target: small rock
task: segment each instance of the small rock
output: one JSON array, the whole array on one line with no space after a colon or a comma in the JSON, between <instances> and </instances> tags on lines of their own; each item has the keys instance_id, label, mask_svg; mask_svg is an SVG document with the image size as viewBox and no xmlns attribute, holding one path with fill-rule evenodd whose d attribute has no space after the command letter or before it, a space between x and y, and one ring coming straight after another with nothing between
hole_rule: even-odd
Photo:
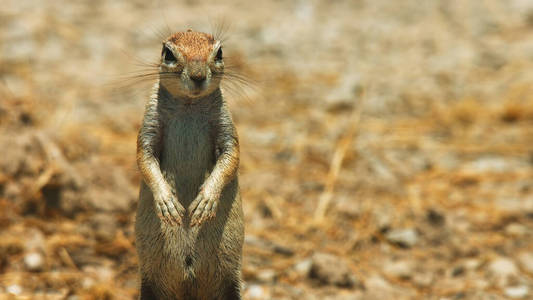
<instances>
[{"instance_id":1,"label":"small rock","mask_svg":"<svg viewBox=\"0 0 533 300\"><path fill-rule=\"evenodd\" d=\"M413 229L395 229L390 231L386 234L386 238L390 243L395 244L399 246L404 248L408 248L412 247L417 244L418 240L418 233Z\"/></svg>"},{"instance_id":2,"label":"small rock","mask_svg":"<svg viewBox=\"0 0 533 300\"><path fill-rule=\"evenodd\" d=\"M355 74L351 74L344 77L339 86L331 91L324 100L324 104L326 105L326 109L331 112L335 112L350 111L355 104L357 96L361 91L361 87L358 83L359 79Z\"/></svg>"},{"instance_id":3,"label":"small rock","mask_svg":"<svg viewBox=\"0 0 533 300\"><path fill-rule=\"evenodd\" d=\"M489 264L488 269L492 277L496 282L497 286L506 286L512 279L517 277L519 273L518 269L515 263L511 259L502 257L503 258L498 258L494 260Z\"/></svg>"},{"instance_id":4,"label":"small rock","mask_svg":"<svg viewBox=\"0 0 533 300\"><path fill-rule=\"evenodd\" d=\"M470 258L470 259L465 260L464 265L467 270L476 270L482 264L480 260L474 258Z\"/></svg>"},{"instance_id":5,"label":"small rock","mask_svg":"<svg viewBox=\"0 0 533 300\"><path fill-rule=\"evenodd\" d=\"M410 279L413 275L414 267L412 263L408 261L392 261L394 262L389 262L385 264L383 270L386 275L400 279Z\"/></svg>"},{"instance_id":6,"label":"small rock","mask_svg":"<svg viewBox=\"0 0 533 300\"><path fill-rule=\"evenodd\" d=\"M412 281L418 288L426 288L430 287L433 283L434 279L432 274L430 273L418 273L418 272L413 276Z\"/></svg>"},{"instance_id":7,"label":"small rock","mask_svg":"<svg viewBox=\"0 0 533 300\"><path fill-rule=\"evenodd\" d=\"M360 285L348 266L340 257L325 253L316 253L312 258L312 264L309 273L310 278L318 280L321 284L330 285L335 285L341 287L352 288L358 285Z\"/></svg>"},{"instance_id":8,"label":"small rock","mask_svg":"<svg viewBox=\"0 0 533 300\"><path fill-rule=\"evenodd\" d=\"M30 252L24 256L24 262L25 268L29 271L35 272L42 271L44 268L44 259L42 254L38 252Z\"/></svg>"},{"instance_id":9,"label":"small rock","mask_svg":"<svg viewBox=\"0 0 533 300\"><path fill-rule=\"evenodd\" d=\"M349 197L349 195L342 195L344 196L339 196L335 207L338 212L350 219L354 219L358 218L361 214L361 209L359 205L357 205L353 202L353 198Z\"/></svg>"},{"instance_id":10,"label":"small rock","mask_svg":"<svg viewBox=\"0 0 533 300\"><path fill-rule=\"evenodd\" d=\"M11 285L6 288L7 293L10 294L18 295L22 293L22 289L19 285L13 284L15 285Z\"/></svg>"},{"instance_id":11,"label":"small rock","mask_svg":"<svg viewBox=\"0 0 533 300\"><path fill-rule=\"evenodd\" d=\"M295 265L294 264L294 269L298 274L302 276L306 276L309 272L311 268L312 264L312 260L310 259L306 259L299 262Z\"/></svg>"},{"instance_id":12,"label":"small rock","mask_svg":"<svg viewBox=\"0 0 533 300\"><path fill-rule=\"evenodd\" d=\"M388 290L392 288L388 281L387 281L383 278L377 275L373 275L366 279L365 284L366 288L369 290Z\"/></svg>"},{"instance_id":13,"label":"small rock","mask_svg":"<svg viewBox=\"0 0 533 300\"><path fill-rule=\"evenodd\" d=\"M27 253L39 252L38 251L38 250L42 250L44 245L46 244L46 239L43 233L38 229L32 228L26 234L24 244Z\"/></svg>"},{"instance_id":14,"label":"small rock","mask_svg":"<svg viewBox=\"0 0 533 300\"><path fill-rule=\"evenodd\" d=\"M263 288L260 286L255 284L251 284L247 290L247 296L251 299L264 299L265 292Z\"/></svg>"},{"instance_id":15,"label":"small rock","mask_svg":"<svg viewBox=\"0 0 533 300\"><path fill-rule=\"evenodd\" d=\"M528 228L523 225L516 223L511 223L505 227L505 231L507 235L518 237L525 236L528 232Z\"/></svg>"},{"instance_id":16,"label":"small rock","mask_svg":"<svg viewBox=\"0 0 533 300\"><path fill-rule=\"evenodd\" d=\"M533 274L533 253L521 253L518 257L518 261L520 265L521 268L525 271L531 274Z\"/></svg>"},{"instance_id":17,"label":"small rock","mask_svg":"<svg viewBox=\"0 0 533 300\"><path fill-rule=\"evenodd\" d=\"M276 273L274 270L270 269L266 269L259 272L256 277L257 277L258 280L262 282L269 283L275 281L276 277Z\"/></svg>"},{"instance_id":18,"label":"small rock","mask_svg":"<svg viewBox=\"0 0 533 300\"><path fill-rule=\"evenodd\" d=\"M463 168L468 172L481 173L485 173L489 172L500 173L508 171L516 168L517 164L504 157L488 156L490 157L482 157L470 163L465 164Z\"/></svg>"},{"instance_id":19,"label":"small rock","mask_svg":"<svg viewBox=\"0 0 533 300\"><path fill-rule=\"evenodd\" d=\"M85 277L81 282L81 286L85 289L89 289L93 287L96 283L94 279L89 277Z\"/></svg>"},{"instance_id":20,"label":"small rock","mask_svg":"<svg viewBox=\"0 0 533 300\"><path fill-rule=\"evenodd\" d=\"M521 286L509 287L504 290L505 295L511 298L516 299L524 298L528 295L529 291L529 289L527 286L523 285Z\"/></svg>"}]
</instances>

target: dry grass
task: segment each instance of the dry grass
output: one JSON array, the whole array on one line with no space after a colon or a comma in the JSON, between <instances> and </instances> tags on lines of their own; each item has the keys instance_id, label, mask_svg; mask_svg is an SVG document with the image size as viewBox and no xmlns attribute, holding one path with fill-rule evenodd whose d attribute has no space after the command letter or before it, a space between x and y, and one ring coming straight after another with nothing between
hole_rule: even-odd
<instances>
[{"instance_id":1,"label":"dry grass","mask_svg":"<svg viewBox=\"0 0 533 300\"><path fill-rule=\"evenodd\" d=\"M139 2L117 1L93 5L65 2L28 3L8 0L0 12L0 184L0 299L131 299L137 295L137 264L134 247L133 224L139 177L135 163L135 137L151 82L124 82L109 90L108 81L136 72L133 61L158 59L160 41L148 28L204 28L208 21L196 18L202 14L225 14L235 21L224 51L233 57L235 69L254 78L254 87L229 93L231 107L241 139L241 184L247 231L243 269L246 299L374 299L507 298L509 287L527 287L525 298L533 296L533 274L518 256L533 252L533 143L533 84L531 53L533 47L532 6L526 1L415 1L265 2L253 4L237 0L226 3L193 4L163 3L165 23L160 8ZM321 285L298 267L318 252L326 252L345 262L361 284L351 289ZM399 246L387 237L392 230L413 230L418 238L414 246ZM502 279L491 269L495 260L510 258L517 271ZM42 266L32 270L25 261L29 253L40 253ZM390 269L396 262L408 266L406 275Z\"/></svg>"}]
</instances>

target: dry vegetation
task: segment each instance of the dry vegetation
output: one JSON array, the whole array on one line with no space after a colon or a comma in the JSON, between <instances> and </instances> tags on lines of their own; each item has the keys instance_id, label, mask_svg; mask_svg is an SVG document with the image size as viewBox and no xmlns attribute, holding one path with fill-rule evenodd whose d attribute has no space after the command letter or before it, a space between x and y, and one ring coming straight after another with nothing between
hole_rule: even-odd
<instances>
[{"instance_id":1,"label":"dry vegetation","mask_svg":"<svg viewBox=\"0 0 533 300\"><path fill-rule=\"evenodd\" d=\"M139 179L135 163L135 138L151 82L130 79L140 68L136 60L155 61L160 53L159 32L165 28L209 30L209 16L224 16L233 24L225 48L238 69L255 80L255 91L234 89L229 98L241 139L241 183L247 229L244 264L245 299L500 299L533 297L533 3L527 0L445 1L280 1L256 3L252 1L154 1L69 1L3 0L0 10L0 291L0 299L133 299L137 294L136 260L133 227Z\"/></svg>"}]
</instances>

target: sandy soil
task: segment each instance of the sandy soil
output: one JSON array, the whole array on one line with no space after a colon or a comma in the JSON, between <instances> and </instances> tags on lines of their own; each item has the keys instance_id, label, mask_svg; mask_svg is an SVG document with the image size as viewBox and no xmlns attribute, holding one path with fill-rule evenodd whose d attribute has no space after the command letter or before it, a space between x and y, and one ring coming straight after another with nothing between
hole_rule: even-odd
<instances>
[{"instance_id":1,"label":"sandy soil","mask_svg":"<svg viewBox=\"0 0 533 300\"><path fill-rule=\"evenodd\" d=\"M0 9L0 265L0 299L134 299L137 295L137 261L134 245L133 225L140 177L135 164L135 139L152 81L135 76L147 72L143 64L158 61L162 36L173 30L211 31L221 17L231 23L224 46L229 59L252 83L227 86L228 97L241 140L241 185L246 221L246 237L243 266L245 299L527 299L533 297L533 2L527 0L447 1L277 1L256 3L251 1L69 1L3 0Z\"/></svg>"}]
</instances>

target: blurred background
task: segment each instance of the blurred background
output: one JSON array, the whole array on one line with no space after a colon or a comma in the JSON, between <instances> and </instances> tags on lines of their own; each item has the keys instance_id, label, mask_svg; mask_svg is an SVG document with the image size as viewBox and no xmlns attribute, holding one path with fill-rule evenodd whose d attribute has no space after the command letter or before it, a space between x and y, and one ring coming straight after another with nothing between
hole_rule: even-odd
<instances>
[{"instance_id":1,"label":"blurred background","mask_svg":"<svg viewBox=\"0 0 533 300\"><path fill-rule=\"evenodd\" d=\"M346 1L128 1L51 1L2 0L0 16L0 299L133 299L137 294L137 266L133 227L140 178L135 161L135 140L152 82L135 76L147 71L139 62L157 62L163 37L169 32L186 30L213 31L212 20L221 17L232 24L223 48L240 72L254 81L228 90L228 98L241 141L241 186L246 222L243 272L245 299L528 299L533 295L533 2L528 0L442 1L388 0Z\"/></svg>"}]
</instances>

